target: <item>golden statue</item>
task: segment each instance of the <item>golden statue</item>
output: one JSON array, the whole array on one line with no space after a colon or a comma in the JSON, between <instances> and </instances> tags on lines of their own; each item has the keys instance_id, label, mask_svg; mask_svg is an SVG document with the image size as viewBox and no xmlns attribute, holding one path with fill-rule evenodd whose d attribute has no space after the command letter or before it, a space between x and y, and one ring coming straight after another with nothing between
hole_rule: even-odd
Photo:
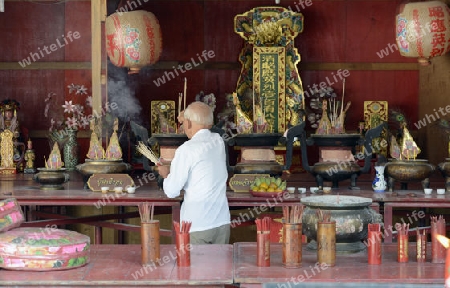
<instances>
[{"instance_id":1,"label":"golden statue","mask_svg":"<svg viewBox=\"0 0 450 288\"><path fill-rule=\"evenodd\" d=\"M0 146L1 146L0 152L1 156L1 168L14 169L14 163L13 159L14 153L13 137L14 133L7 129L0 133L1 142Z\"/></svg>"},{"instance_id":2,"label":"golden statue","mask_svg":"<svg viewBox=\"0 0 450 288\"><path fill-rule=\"evenodd\" d=\"M236 128L238 132L239 133L244 134L248 134L252 133L253 127L252 121L249 118L242 110L241 107L240 102L238 98L236 93L233 93L233 102L236 108Z\"/></svg>"},{"instance_id":3,"label":"golden statue","mask_svg":"<svg viewBox=\"0 0 450 288\"><path fill-rule=\"evenodd\" d=\"M90 129L92 130L89 148L87 155L87 158L97 160L106 158L105 157L105 152L100 142L98 135L96 131L98 129L96 125L95 124L95 120L92 120L90 124Z\"/></svg>"},{"instance_id":4,"label":"golden statue","mask_svg":"<svg viewBox=\"0 0 450 288\"><path fill-rule=\"evenodd\" d=\"M53 146L53 148L49 156L49 158L45 163L45 167L49 169L60 169L63 167L64 163L65 162L62 162L60 150L57 142L55 142Z\"/></svg>"},{"instance_id":5,"label":"golden statue","mask_svg":"<svg viewBox=\"0 0 450 288\"><path fill-rule=\"evenodd\" d=\"M118 137L117 133L118 127L118 120L119 119L115 118L114 123L113 132L108 146L106 152L106 159L111 160L117 160L122 159L122 151L120 146Z\"/></svg>"},{"instance_id":6,"label":"golden statue","mask_svg":"<svg viewBox=\"0 0 450 288\"><path fill-rule=\"evenodd\" d=\"M32 142L33 141L29 140L28 141L27 149L25 153L24 158L26 162L25 166L24 171L25 174L30 173L34 173L36 172L35 165L34 160L35 162L35 153L33 148L32 147Z\"/></svg>"}]
</instances>

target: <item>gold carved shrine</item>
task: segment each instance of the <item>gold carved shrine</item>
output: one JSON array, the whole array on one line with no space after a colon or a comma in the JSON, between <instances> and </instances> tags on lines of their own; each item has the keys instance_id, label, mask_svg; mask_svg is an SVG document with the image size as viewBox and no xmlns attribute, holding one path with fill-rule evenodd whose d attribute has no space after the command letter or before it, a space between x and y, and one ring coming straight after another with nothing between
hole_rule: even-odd
<instances>
[{"instance_id":1,"label":"gold carved shrine","mask_svg":"<svg viewBox=\"0 0 450 288\"><path fill-rule=\"evenodd\" d=\"M297 125L300 121L300 110L304 108L304 95L302 83L298 72L297 65L300 60L300 56L294 45L294 38L303 31L303 15L282 7L257 7L249 11L235 16L234 31L246 41L238 59L242 63L241 73L237 84L236 93L239 100L240 108L255 124L256 118L255 109L261 109L265 120L270 128L265 132L282 133L290 127Z\"/></svg>"}]
</instances>

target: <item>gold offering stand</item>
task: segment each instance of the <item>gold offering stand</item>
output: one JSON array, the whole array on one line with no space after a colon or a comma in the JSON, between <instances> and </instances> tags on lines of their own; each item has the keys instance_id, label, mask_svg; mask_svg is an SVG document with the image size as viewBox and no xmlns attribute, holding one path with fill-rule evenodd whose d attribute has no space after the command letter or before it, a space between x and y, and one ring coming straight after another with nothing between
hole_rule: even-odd
<instances>
[{"instance_id":1,"label":"gold offering stand","mask_svg":"<svg viewBox=\"0 0 450 288\"><path fill-rule=\"evenodd\" d=\"M60 150L57 142L55 142L51 152L48 158L45 162L45 168L37 168L38 173L33 175L33 180L40 184L40 188L43 190L58 190L63 189L63 184L70 180L69 174L67 173L65 168L63 168L64 162L62 162Z\"/></svg>"},{"instance_id":2,"label":"gold offering stand","mask_svg":"<svg viewBox=\"0 0 450 288\"><path fill-rule=\"evenodd\" d=\"M421 182L423 188L429 188L430 181L429 178L435 170L435 166L431 164L425 159L416 159L416 157L421 151L413 139L413 138L406 127L406 124L403 124L403 132L401 144L398 146L395 141L391 141L391 157L397 156L393 159L389 159L389 161L385 166L385 172L388 177L388 183L389 191L392 192L394 188L395 181L399 181L401 184L401 189L406 191L408 182ZM399 153L394 153L395 150Z\"/></svg>"},{"instance_id":3,"label":"gold offering stand","mask_svg":"<svg viewBox=\"0 0 450 288\"><path fill-rule=\"evenodd\" d=\"M130 164L123 162L122 155L122 151L117 138L118 123L118 119L115 119L113 133L111 137L106 152L102 146L101 140L98 136L101 129L99 123L95 123L95 119L91 123L91 130L92 130L89 149L85 163L76 165L76 170L82 175L84 184L84 189L89 190L88 179L94 174L117 174L130 172L132 168Z\"/></svg>"}]
</instances>

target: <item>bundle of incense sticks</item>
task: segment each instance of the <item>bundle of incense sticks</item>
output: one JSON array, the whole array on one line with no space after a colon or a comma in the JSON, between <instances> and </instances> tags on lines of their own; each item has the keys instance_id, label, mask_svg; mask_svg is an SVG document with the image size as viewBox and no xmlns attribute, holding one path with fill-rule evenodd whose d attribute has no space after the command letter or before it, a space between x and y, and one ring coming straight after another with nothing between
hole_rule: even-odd
<instances>
[{"instance_id":1,"label":"bundle of incense sticks","mask_svg":"<svg viewBox=\"0 0 450 288\"><path fill-rule=\"evenodd\" d=\"M259 218L255 220L256 225L257 229L257 231L270 231L270 228L271 218L267 216L262 219L259 219Z\"/></svg>"},{"instance_id":2,"label":"bundle of incense sticks","mask_svg":"<svg viewBox=\"0 0 450 288\"><path fill-rule=\"evenodd\" d=\"M331 211L324 211L320 209L317 209L316 211L316 215L318 219L318 222L330 222L331 218Z\"/></svg>"},{"instance_id":3,"label":"bundle of incense sticks","mask_svg":"<svg viewBox=\"0 0 450 288\"><path fill-rule=\"evenodd\" d=\"M404 223L400 224L401 223L397 223L397 225L395 225L397 233L398 236L402 235L406 235L407 236L409 232L409 222L408 224Z\"/></svg>"},{"instance_id":4,"label":"bundle of incense sticks","mask_svg":"<svg viewBox=\"0 0 450 288\"><path fill-rule=\"evenodd\" d=\"M174 228L177 234L185 234L189 233L192 222L186 221L182 221L180 226L180 223L176 221L173 221Z\"/></svg>"},{"instance_id":5,"label":"bundle of incense sticks","mask_svg":"<svg viewBox=\"0 0 450 288\"><path fill-rule=\"evenodd\" d=\"M136 150L156 165L162 165L162 163L160 160L152 150L146 146L143 142L139 141L137 147L136 145Z\"/></svg>"},{"instance_id":6,"label":"bundle of incense sticks","mask_svg":"<svg viewBox=\"0 0 450 288\"><path fill-rule=\"evenodd\" d=\"M432 223L442 222L445 223L445 220L442 215L439 215L439 217L435 216L431 216L430 218Z\"/></svg>"},{"instance_id":7,"label":"bundle of incense sticks","mask_svg":"<svg viewBox=\"0 0 450 288\"><path fill-rule=\"evenodd\" d=\"M303 223L302 222L303 206L283 206L283 215L284 223L295 224Z\"/></svg>"},{"instance_id":8,"label":"bundle of incense sticks","mask_svg":"<svg viewBox=\"0 0 450 288\"><path fill-rule=\"evenodd\" d=\"M142 223L147 223L153 220L154 210L154 205L153 203L143 202L145 203L141 203L138 205L140 217Z\"/></svg>"}]
</instances>

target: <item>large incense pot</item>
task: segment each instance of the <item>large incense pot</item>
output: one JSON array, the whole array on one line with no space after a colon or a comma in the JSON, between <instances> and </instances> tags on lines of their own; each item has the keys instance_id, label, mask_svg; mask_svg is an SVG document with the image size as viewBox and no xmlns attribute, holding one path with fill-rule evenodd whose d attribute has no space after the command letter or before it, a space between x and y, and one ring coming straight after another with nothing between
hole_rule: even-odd
<instances>
[{"instance_id":1,"label":"large incense pot","mask_svg":"<svg viewBox=\"0 0 450 288\"><path fill-rule=\"evenodd\" d=\"M267 151L272 150L274 146L277 146L282 134L278 133L253 133L251 134L239 134L233 137L226 139L226 143L230 146L237 146L243 148L248 148L263 149L267 148ZM281 175L283 171L283 167L277 161L241 161L234 166L230 166L228 156L227 154L227 165L228 171L238 174L269 174L275 176Z\"/></svg>"},{"instance_id":2,"label":"large incense pot","mask_svg":"<svg viewBox=\"0 0 450 288\"><path fill-rule=\"evenodd\" d=\"M87 183L90 177L94 174L115 174L126 173L131 171L131 165L122 161L121 159L116 160L100 159L95 160L93 159L86 159L84 163L76 166L76 170L82 175L85 189L89 189Z\"/></svg>"},{"instance_id":3,"label":"large incense pot","mask_svg":"<svg viewBox=\"0 0 450 288\"><path fill-rule=\"evenodd\" d=\"M369 207L372 203L372 199L352 196L326 195L322 196L313 196L301 198L301 202L306 206L303 211L302 226L302 232L309 239L313 239L306 247L313 250L317 249L317 242L313 241L317 238L317 217L316 212L318 209L331 213L331 220L336 221L336 253L355 253L363 250L367 247L361 242L368 236L368 223L381 223L382 216Z\"/></svg>"},{"instance_id":4,"label":"large incense pot","mask_svg":"<svg viewBox=\"0 0 450 288\"><path fill-rule=\"evenodd\" d=\"M423 188L428 188L430 183L429 177L435 170L435 166L429 163L428 164L428 160L422 159L414 159L404 160L390 159L385 168L385 172L388 177L388 181L389 191L393 192L395 181L399 181L401 184L401 189L406 190L408 182L421 182Z\"/></svg>"},{"instance_id":5,"label":"large incense pot","mask_svg":"<svg viewBox=\"0 0 450 288\"><path fill-rule=\"evenodd\" d=\"M37 168L38 173L33 175L33 180L40 184L40 189L45 190L59 190L64 188L63 184L69 181L70 177L65 168L51 169L53 168Z\"/></svg>"},{"instance_id":6,"label":"large incense pot","mask_svg":"<svg viewBox=\"0 0 450 288\"><path fill-rule=\"evenodd\" d=\"M319 135L312 135L307 140L305 128L306 122L303 122L298 125L289 129L286 138L286 155L292 155L294 137L298 137L301 143L302 163L304 169L312 174L316 179L319 189L322 189L324 180L331 181L333 188L337 188L340 181L350 179L351 183L350 189L359 189L356 185L357 177L362 173L367 173L370 169L372 154L372 148L371 144L373 139L379 136L386 124L384 123L368 131L364 137L358 134L341 134ZM360 145L364 145L364 165L362 168L354 161L342 161L338 162L334 161L320 162L316 163L312 166L309 165L308 159L307 146L316 145L320 147L349 147L354 148ZM285 169L289 169L292 159L287 157L286 165Z\"/></svg>"}]
</instances>

